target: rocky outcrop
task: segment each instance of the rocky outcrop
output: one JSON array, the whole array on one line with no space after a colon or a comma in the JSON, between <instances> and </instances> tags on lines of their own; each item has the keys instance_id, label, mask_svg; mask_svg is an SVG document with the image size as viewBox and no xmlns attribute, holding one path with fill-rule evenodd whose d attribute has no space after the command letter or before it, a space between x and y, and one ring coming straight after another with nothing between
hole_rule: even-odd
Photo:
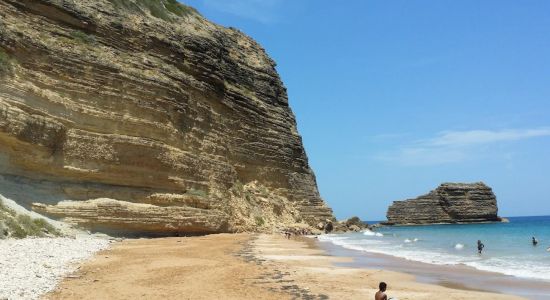
<instances>
[{"instance_id":1,"label":"rocky outcrop","mask_svg":"<svg viewBox=\"0 0 550 300\"><path fill-rule=\"evenodd\" d=\"M469 223L499 221L497 203L496 198L491 188L481 182L469 184L463 183L446 183L442 184L436 189L427 194L414 199L402 201L395 201L389 208L387 212L387 224L394 225L419 224L448 223Z\"/></svg>"},{"instance_id":2,"label":"rocky outcrop","mask_svg":"<svg viewBox=\"0 0 550 300\"><path fill-rule=\"evenodd\" d=\"M287 94L271 60L260 45L239 31L212 24L191 8L170 0L0 0L0 193L40 212L97 230L129 231L162 233L187 232L227 232L268 229L280 224L298 223L317 224L320 220L333 219L332 212L321 199L288 103Z\"/></svg>"},{"instance_id":3,"label":"rocky outcrop","mask_svg":"<svg viewBox=\"0 0 550 300\"><path fill-rule=\"evenodd\" d=\"M342 220L341 220L335 223L334 230L336 232L358 232L369 228L368 224L367 223L362 221L359 217L355 216L348 219Z\"/></svg>"}]
</instances>

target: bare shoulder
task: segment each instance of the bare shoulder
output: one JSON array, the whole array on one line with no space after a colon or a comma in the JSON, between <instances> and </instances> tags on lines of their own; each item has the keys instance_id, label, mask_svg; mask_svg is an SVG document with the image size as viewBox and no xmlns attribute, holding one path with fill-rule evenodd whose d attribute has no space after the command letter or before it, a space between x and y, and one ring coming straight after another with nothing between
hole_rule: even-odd
<instances>
[{"instance_id":1,"label":"bare shoulder","mask_svg":"<svg viewBox=\"0 0 550 300\"><path fill-rule=\"evenodd\" d=\"M387 300L387 296L384 292L378 291L375 295L375 300Z\"/></svg>"}]
</instances>

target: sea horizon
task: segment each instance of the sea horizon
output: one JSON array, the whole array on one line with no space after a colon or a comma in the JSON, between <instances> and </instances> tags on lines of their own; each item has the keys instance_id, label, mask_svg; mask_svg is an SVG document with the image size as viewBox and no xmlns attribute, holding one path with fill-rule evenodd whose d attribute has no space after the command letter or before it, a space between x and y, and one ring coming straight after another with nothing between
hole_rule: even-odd
<instances>
[{"instance_id":1,"label":"sea horizon","mask_svg":"<svg viewBox=\"0 0 550 300\"><path fill-rule=\"evenodd\" d=\"M529 218L546 217L550 217L550 213L545 215L533 215L511 216L501 216L499 217L507 219L514 218ZM369 225L379 224L380 223L388 221L386 220L364 220L362 219L361 221ZM442 223L437 225L474 225L479 223L459 223L461 224L453 223ZM412 224L410 225L383 225L386 226L429 226L434 224ZM490 223L501 223L499 222L487 222Z\"/></svg>"}]
</instances>

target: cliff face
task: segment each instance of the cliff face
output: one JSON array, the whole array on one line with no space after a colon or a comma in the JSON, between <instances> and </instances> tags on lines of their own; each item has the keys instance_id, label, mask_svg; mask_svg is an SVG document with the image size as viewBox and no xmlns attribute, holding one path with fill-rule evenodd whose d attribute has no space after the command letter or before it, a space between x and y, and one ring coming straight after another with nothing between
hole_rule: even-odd
<instances>
[{"instance_id":1,"label":"cliff face","mask_svg":"<svg viewBox=\"0 0 550 300\"><path fill-rule=\"evenodd\" d=\"M302 221L312 224L333 217L332 212L321 199L296 126L295 118L288 104L286 91L275 69L275 64L258 44L239 31L218 26L206 20L192 9L169 0L0 0L0 193L40 212L99 230L151 232L222 232L254 229Z\"/></svg>"},{"instance_id":2,"label":"cliff face","mask_svg":"<svg viewBox=\"0 0 550 300\"><path fill-rule=\"evenodd\" d=\"M495 221L501 221L497 215L498 211L496 198L492 191L492 189L483 183L463 184L465 183L444 183L434 190L427 194L414 199L402 201L394 201L387 211L388 224L419 224L442 223L469 223Z\"/></svg>"}]
</instances>

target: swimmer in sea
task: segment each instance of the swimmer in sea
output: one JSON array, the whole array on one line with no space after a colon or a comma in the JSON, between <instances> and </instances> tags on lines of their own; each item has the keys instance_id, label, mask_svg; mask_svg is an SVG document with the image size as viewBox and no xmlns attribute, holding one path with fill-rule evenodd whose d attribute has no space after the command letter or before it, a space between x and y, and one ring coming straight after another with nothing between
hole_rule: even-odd
<instances>
[{"instance_id":1,"label":"swimmer in sea","mask_svg":"<svg viewBox=\"0 0 550 300\"><path fill-rule=\"evenodd\" d=\"M538 240L534 237L532 237L532 242L533 246L537 246L538 242Z\"/></svg>"},{"instance_id":2,"label":"swimmer in sea","mask_svg":"<svg viewBox=\"0 0 550 300\"><path fill-rule=\"evenodd\" d=\"M481 254L484 247L484 244L479 240L478 239L477 245L478 249L478 253Z\"/></svg>"}]
</instances>

